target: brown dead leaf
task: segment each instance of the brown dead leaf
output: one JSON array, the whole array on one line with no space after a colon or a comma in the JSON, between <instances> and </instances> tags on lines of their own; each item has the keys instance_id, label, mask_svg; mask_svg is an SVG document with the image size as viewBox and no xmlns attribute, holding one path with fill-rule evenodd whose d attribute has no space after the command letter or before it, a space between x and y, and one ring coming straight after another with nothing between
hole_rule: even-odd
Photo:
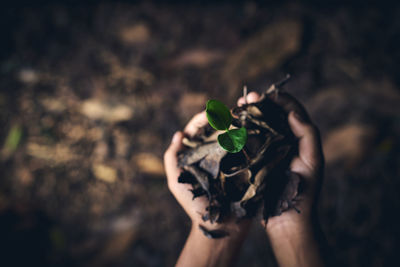
<instances>
[{"instance_id":1,"label":"brown dead leaf","mask_svg":"<svg viewBox=\"0 0 400 267\"><path fill-rule=\"evenodd\" d=\"M50 111L51 112L58 112L56 113L62 112L67 108L66 103L61 100L57 98L53 98L47 97L48 98L39 99L39 100L46 110Z\"/></svg>"},{"instance_id":2,"label":"brown dead leaf","mask_svg":"<svg viewBox=\"0 0 400 267\"><path fill-rule=\"evenodd\" d=\"M68 162L74 160L76 160L80 157L76 154L67 146L62 144L57 144L52 146L48 145L44 145L31 142L26 145L27 154L33 157L48 161L56 164L60 164Z\"/></svg>"},{"instance_id":3,"label":"brown dead leaf","mask_svg":"<svg viewBox=\"0 0 400 267\"><path fill-rule=\"evenodd\" d=\"M38 73L35 70L26 68L27 69L21 69L18 74L18 77L21 82L27 84L33 84L39 81L40 78Z\"/></svg>"},{"instance_id":4,"label":"brown dead leaf","mask_svg":"<svg viewBox=\"0 0 400 267\"><path fill-rule=\"evenodd\" d=\"M348 124L350 125L345 125L332 131L324 138L323 142L323 146L325 157L327 163L332 163L339 160L344 160L351 164L355 163L362 159L365 154L365 150L368 146L368 144L375 135L375 129L367 125Z\"/></svg>"},{"instance_id":5,"label":"brown dead leaf","mask_svg":"<svg viewBox=\"0 0 400 267\"><path fill-rule=\"evenodd\" d=\"M117 177L117 170L114 169L114 168L107 166L103 164L93 164L92 168L93 174L94 174L96 178L108 183L113 183L116 181Z\"/></svg>"},{"instance_id":6,"label":"brown dead leaf","mask_svg":"<svg viewBox=\"0 0 400 267\"><path fill-rule=\"evenodd\" d=\"M125 121L131 119L133 115L133 111L131 107L128 106L121 103L114 105L112 105L107 102L95 99L90 99L83 102L80 109L81 113L91 119L96 120L103 120L109 122L114 122Z\"/></svg>"},{"instance_id":7,"label":"brown dead leaf","mask_svg":"<svg viewBox=\"0 0 400 267\"><path fill-rule=\"evenodd\" d=\"M143 43L147 42L150 38L150 31L147 25L140 23L141 24L130 25L122 28L119 33L119 36L122 41L129 44L136 44Z\"/></svg>"},{"instance_id":8,"label":"brown dead leaf","mask_svg":"<svg viewBox=\"0 0 400 267\"><path fill-rule=\"evenodd\" d=\"M133 158L133 161L137 167L138 167L140 172L151 175L158 176L164 176L164 169L163 164L161 159L153 154L149 153L138 153L140 154L136 154Z\"/></svg>"},{"instance_id":9,"label":"brown dead leaf","mask_svg":"<svg viewBox=\"0 0 400 267\"><path fill-rule=\"evenodd\" d=\"M179 164L180 166L189 165L196 163L215 151L217 151L217 155L218 154L224 153L217 142L213 142L213 143L206 144L196 149L194 149L186 151L179 156L180 160L179 159ZM220 161L219 157L218 158Z\"/></svg>"},{"instance_id":10,"label":"brown dead leaf","mask_svg":"<svg viewBox=\"0 0 400 267\"><path fill-rule=\"evenodd\" d=\"M265 165L256 175L254 181L254 183L251 183L248 188L245 194L242 198L240 202L241 203L243 203L249 200L255 196L257 191L257 190L262 183L264 179L268 172L268 169Z\"/></svg>"},{"instance_id":11,"label":"brown dead leaf","mask_svg":"<svg viewBox=\"0 0 400 267\"><path fill-rule=\"evenodd\" d=\"M201 49L195 49L189 50L184 52L171 62L172 67L180 67L193 66L197 67L202 68L206 67L220 60L224 57L224 54L220 51L215 51L199 48Z\"/></svg>"}]
</instances>

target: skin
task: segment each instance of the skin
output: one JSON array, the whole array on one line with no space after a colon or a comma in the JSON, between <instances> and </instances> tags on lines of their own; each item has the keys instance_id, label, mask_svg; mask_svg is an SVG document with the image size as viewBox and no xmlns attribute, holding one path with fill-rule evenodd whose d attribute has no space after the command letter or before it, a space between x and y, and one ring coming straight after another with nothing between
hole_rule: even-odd
<instances>
[{"instance_id":1,"label":"skin","mask_svg":"<svg viewBox=\"0 0 400 267\"><path fill-rule=\"evenodd\" d=\"M322 181L323 157L320 140L317 128L312 124L305 110L294 98L287 94L271 95L271 99L283 107L288 113L288 121L292 131L299 141L299 155L293 159L290 166L291 170L301 175L304 180L305 188L297 207L301 212L300 214L293 210L286 211L282 215L270 218L266 224L262 222L273 248L279 266L324 266L322 254L322 242L319 237L322 236L317 220L315 205ZM178 183L178 177L181 171L177 166L177 153L183 149L182 140L184 136L193 137L201 128L208 123L205 111L194 116L182 132L175 133L171 143L164 155L164 161L169 189L190 218L192 222L192 228L184 247L178 260L176 266L232 266L250 227L251 221L244 221L238 224L231 220L217 224L204 223L201 218L201 214L207 206L207 200L204 196L192 200L191 185ZM199 224L203 225L208 229L222 229L229 232L229 236L221 239L208 239L199 229ZM257 102L260 97L257 93L252 92L247 95L247 103ZM242 105L246 102L243 97L238 100L238 106Z\"/></svg>"}]
</instances>

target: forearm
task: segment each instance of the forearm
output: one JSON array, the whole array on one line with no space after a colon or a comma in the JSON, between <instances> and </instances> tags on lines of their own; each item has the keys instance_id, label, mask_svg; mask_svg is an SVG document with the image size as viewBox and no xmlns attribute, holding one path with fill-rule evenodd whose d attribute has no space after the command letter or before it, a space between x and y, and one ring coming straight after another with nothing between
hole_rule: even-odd
<instances>
[{"instance_id":1,"label":"forearm","mask_svg":"<svg viewBox=\"0 0 400 267\"><path fill-rule=\"evenodd\" d=\"M188 238L177 262L176 266L191 266L195 267L210 266L232 266L234 261L243 242L246 233L242 231L238 232L232 231L229 232L229 236L218 239L210 239L205 236L198 227L198 224L194 223Z\"/></svg>"},{"instance_id":2,"label":"forearm","mask_svg":"<svg viewBox=\"0 0 400 267\"><path fill-rule=\"evenodd\" d=\"M269 237L275 256L280 267L302 267L311 266L316 267L325 266L322 254L322 248L321 239L316 231L317 226L311 223L301 223L303 224L289 225L278 225L271 228L267 228L267 233Z\"/></svg>"}]
</instances>

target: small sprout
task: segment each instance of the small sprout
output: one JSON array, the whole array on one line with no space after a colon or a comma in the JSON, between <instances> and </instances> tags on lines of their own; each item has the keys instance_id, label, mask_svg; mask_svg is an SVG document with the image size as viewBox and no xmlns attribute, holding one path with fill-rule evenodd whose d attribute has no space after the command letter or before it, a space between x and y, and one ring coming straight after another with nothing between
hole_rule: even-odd
<instances>
[{"instance_id":1,"label":"small sprout","mask_svg":"<svg viewBox=\"0 0 400 267\"><path fill-rule=\"evenodd\" d=\"M217 100L208 100L206 106L206 112L208 121L211 126L216 130L226 131L218 136L218 142L221 147L225 150L231 153L236 153L242 150L247 140L247 131L243 126L239 129L229 129L232 122L232 116L230 110L221 102Z\"/></svg>"},{"instance_id":2,"label":"small sprout","mask_svg":"<svg viewBox=\"0 0 400 267\"><path fill-rule=\"evenodd\" d=\"M221 146L222 147L226 150L231 153L236 153L242 150L247 140L247 133L246 128L242 127L239 129L235 129L229 130L225 133L219 135L218 137L218 141Z\"/></svg>"},{"instance_id":3,"label":"small sprout","mask_svg":"<svg viewBox=\"0 0 400 267\"><path fill-rule=\"evenodd\" d=\"M232 120L232 116L230 110L221 102L217 100L208 100L206 106L206 112L208 120L211 126L216 130L228 130L231 124Z\"/></svg>"}]
</instances>

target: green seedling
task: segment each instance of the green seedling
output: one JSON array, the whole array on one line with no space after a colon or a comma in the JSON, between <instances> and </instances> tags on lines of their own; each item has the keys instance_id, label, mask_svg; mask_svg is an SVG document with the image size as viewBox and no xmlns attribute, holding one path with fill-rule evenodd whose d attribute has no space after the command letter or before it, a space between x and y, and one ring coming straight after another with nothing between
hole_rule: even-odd
<instances>
[{"instance_id":1,"label":"green seedling","mask_svg":"<svg viewBox=\"0 0 400 267\"><path fill-rule=\"evenodd\" d=\"M226 131L218 136L218 142L221 147L225 150L231 153L236 153L242 150L247 141L247 133L246 128L242 127L238 129L229 129L231 125L232 121L232 116L230 110L221 102L217 100L208 100L206 106L206 113L209 124L216 130Z\"/></svg>"}]
</instances>

